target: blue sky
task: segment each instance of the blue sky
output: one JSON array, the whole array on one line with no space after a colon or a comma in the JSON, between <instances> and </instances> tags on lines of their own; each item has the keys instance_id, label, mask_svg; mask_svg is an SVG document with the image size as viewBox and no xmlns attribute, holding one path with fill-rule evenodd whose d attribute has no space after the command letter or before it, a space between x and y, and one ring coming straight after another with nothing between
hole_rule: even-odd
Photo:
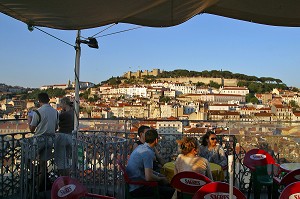
<instances>
[{"instance_id":1,"label":"blue sky","mask_svg":"<svg viewBox=\"0 0 300 199\"><path fill-rule=\"evenodd\" d=\"M97 38L100 49L89 49L86 45L82 45L80 76L81 81L90 81L94 83L98 83L112 76L122 76L124 72L157 68L169 71L177 69L182 69L199 71L208 70L228 70L234 73L240 73L262 77L272 77L280 79L289 86L300 87L299 75L300 55L300 28L266 26L207 14L197 16L186 22L177 26L166 28L155 28L145 27L123 33ZM43 33L36 29L30 33L25 24L0 13L0 39L1 43L0 64L0 83L5 83L9 85L17 85L25 87L37 87L50 84L64 84L69 80L74 81L75 52L74 48ZM64 31L39 27L45 31L73 45L76 37L76 31ZM135 25L125 24L118 24L103 32L102 35L136 27ZM90 37L107 27L102 27L82 31L82 37Z\"/></svg>"}]
</instances>

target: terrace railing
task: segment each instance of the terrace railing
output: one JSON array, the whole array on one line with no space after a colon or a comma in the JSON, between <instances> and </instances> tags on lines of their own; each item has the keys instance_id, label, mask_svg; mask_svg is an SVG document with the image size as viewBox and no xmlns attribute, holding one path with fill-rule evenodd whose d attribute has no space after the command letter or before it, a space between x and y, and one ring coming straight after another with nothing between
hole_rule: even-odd
<instances>
[{"instance_id":1,"label":"terrace railing","mask_svg":"<svg viewBox=\"0 0 300 199\"><path fill-rule=\"evenodd\" d=\"M300 124L295 122L267 122L255 123L230 121L226 122L222 121L181 121L183 129L174 133L160 133L161 138L158 147L158 149L166 161L171 161L177 155L177 145L175 141L183 136L182 132L185 127L193 122L198 124L198 126L223 126L229 129L226 134L222 133L218 135L220 144L223 146L227 154L234 154L235 162L235 184L242 190L246 191L249 185L250 172L243 164L243 159L246 152L253 148L261 148L268 151L279 163L286 162L300 162L299 136L297 135ZM131 152L131 147L137 135L133 130L142 121L134 120L129 120L87 119L82 119L80 122L81 136L78 143L82 143L84 158L82 162L77 166L77 170L73 175L79 179L93 191L115 196L120 197L122 193L116 193L112 190L118 189L121 190L118 183L123 183L115 161L115 157L122 158L125 163L128 156ZM0 198L12 196L21 192L21 140L33 136L28 132L20 132L17 126L26 121L20 120L14 120L6 121L0 120L2 126L6 123L11 127L11 122L16 124L13 129L0 129ZM107 183L109 188L102 187L101 190L93 190L92 184L102 184ZM190 133L184 135L197 137L200 140L203 134L199 133ZM96 148L101 148L106 155L100 157L101 152L97 152ZM126 139L125 145L123 147L118 140ZM93 143L94 149L89 148L87 143ZM105 146L100 140L108 139ZM85 182L83 176L86 176L89 182ZM155 124L153 120L150 125ZM143 124L148 123L144 120ZM104 167L109 169L100 169ZM172 123L172 121L164 121ZM76 152L77 157L79 152Z\"/></svg>"}]
</instances>

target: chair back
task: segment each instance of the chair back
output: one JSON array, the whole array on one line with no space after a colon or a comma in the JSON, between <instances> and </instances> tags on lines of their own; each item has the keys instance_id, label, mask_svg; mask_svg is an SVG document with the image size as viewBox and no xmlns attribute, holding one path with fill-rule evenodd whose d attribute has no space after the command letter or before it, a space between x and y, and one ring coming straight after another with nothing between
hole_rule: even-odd
<instances>
[{"instance_id":1,"label":"chair back","mask_svg":"<svg viewBox=\"0 0 300 199\"><path fill-rule=\"evenodd\" d=\"M140 199L146 199L159 198L158 183L159 182L153 181L146 181L142 180L136 181L130 179L127 173L125 168L118 159L117 161L117 165L118 163L119 168L123 174L124 179L125 183L125 198L128 199L133 199L131 198ZM149 186L150 187L153 189L153 196L148 196L136 197L132 197L129 191L129 186L130 184L135 185Z\"/></svg>"},{"instance_id":2,"label":"chair back","mask_svg":"<svg viewBox=\"0 0 300 199\"><path fill-rule=\"evenodd\" d=\"M280 184L280 185L284 185L286 186L294 182L300 181L300 169L297 169L288 173L281 179Z\"/></svg>"},{"instance_id":3,"label":"chair back","mask_svg":"<svg viewBox=\"0 0 300 199\"><path fill-rule=\"evenodd\" d=\"M126 170L124 166L122 165L120 161L116 161L119 167L123 174L124 180L127 184L128 183L130 182L130 177L129 179L127 172L126 174Z\"/></svg>"},{"instance_id":4,"label":"chair back","mask_svg":"<svg viewBox=\"0 0 300 199\"><path fill-rule=\"evenodd\" d=\"M253 149L246 152L243 162L243 164L251 170L253 171L255 170L255 166L260 166L268 164L274 164L275 162L274 158L267 152L265 150L259 149Z\"/></svg>"},{"instance_id":5,"label":"chair back","mask_svg":"<svg viewBox=\"0 0 300 199\"><path fill-rule=\"evenodd\" d=\"M291 184L286 187L282 192L279 197L279 199L283 199L300 198L300 182L295 182Z\"/></svg>"},{"instance_id":6,"label":"chair back","mask_svg":"<svg viewBox=\"0 0 300 199\"><path fill-rule=\"evenodd\" d=\"M201 187L194 195L192 199L198 199L202 198L206 199L207 198L229 198L229 185L228 183L220 182L211 182L213 183L209 183ZM239 190L235 187L233 187L233 193L234 197L232 198L241 199L246 199L245 195Z\"/></svg>"},{"instance_id":7,"label":"chair back","mask_svg":"<svg viewBox=\"0 0 300 199\"><path fill-rule=\"evenodd\" d=\"M72 178L68 176L62 176L58 178L57 178L53 184L52 186L51 193L51 199L79 199L83 197L89 197L103 199L116 199L116 198L108 196L100 195L96 194L88 193L87 188L80 183L77 179Z\"/></svg>"},{"instance_id":8,"label":"chair back","mask_svg":"<svg viewBox=\"0 0 300 199\"><path fill-rule=\"evenodd\" d=\"M194 172L190 171L186 171L178 173L172 178L170 185L181 192L185 193L194 194L199 188L208 183L209 183L213 182L207 177L199 173Z\"/></svg>"}]
</instances>

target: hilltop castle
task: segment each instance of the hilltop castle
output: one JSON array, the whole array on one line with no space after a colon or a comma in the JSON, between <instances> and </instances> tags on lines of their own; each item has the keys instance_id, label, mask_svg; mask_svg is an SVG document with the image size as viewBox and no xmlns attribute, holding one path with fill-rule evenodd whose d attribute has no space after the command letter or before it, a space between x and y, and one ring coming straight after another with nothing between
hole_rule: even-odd
<instances>
[{"instance_id":1,"label":"hilltop castle","mask_svg":"<svg viewBox=\"0 0 300 199\"><path fill-rule=\"evenodd\" d=\"M152 71L144 70L145 71L139 70L137 72L133 72L129 71L123 74L125 75L121 76L129 79L133 77L140 78L144 76L155 76L155 77L159 75L161 72L161 70L159 69L153 69Z\"/></svg>"},{"instance_id":2,"label":"hilltop castle","mask_svg":"<svg viewBox=\"0 0 300 199\"><path fill-rule=\"evenodd\" d=\"M209 84L211 80L223 86L237 86L238 80L236 79L215 78L211 77L202 77L198 76L200 77L178 77L170 78L172 77L166 78L158 78L158 80L165 81L177 82L188 83L193 83L202 82L206 84ZM123 74L125 75L121 76L129 79L133 77L140 78L144 76L149 76L149 75L157 77L157 76L163 72L163 70L157 69L153 69L152 71L144 70L145 71L139 70L137 72L133 72L129 71Z\"/></svg>"}]
</instances>

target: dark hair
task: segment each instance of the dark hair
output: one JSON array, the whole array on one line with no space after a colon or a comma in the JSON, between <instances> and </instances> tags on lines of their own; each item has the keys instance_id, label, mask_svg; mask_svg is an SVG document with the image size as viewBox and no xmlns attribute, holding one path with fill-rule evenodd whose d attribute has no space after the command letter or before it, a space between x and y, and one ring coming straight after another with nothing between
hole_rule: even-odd
<instances>
[{"instance_id":1,"label":"dark hair","mask_svg":"<svg viewBox=\"0 0 300 199\"><path fill-rule=\"evenodd\" d=\"M61 99L61 103L65 103L67 105L71 107L73 107L73 101L72 103L68 97L64 97Z\"/></svg>"},{"instance_id":2,"label":"dark hair","mask_svg":"<svg viewBox=\"0 0 300 199\"><path fill-rule=\"evenodd\" d=\"M150 129L150 127L145 125L143 125L139 127L138 130L138 136L142 135L140 134L143 133L144 133L145 129Z\"/></svg>"},{"instance_id":3,"label":"dark hair","mask_svg":"<svg viewBox=\"0 0 300 199\"><path fill-rule=\"evenodd\" d=\"M50 100L48 94L46 93L40 93L39 92L38 97L39 102L44 103L49 103Z\"/></svg>"},{"instance_id":4,"label":"dark hair","mask_svg":"<svg viewBox=\"0 0 300 199\"><path fill-rule=\"evenodd\" d=\"M158 137L158 134L156 130L155 129L151 129L147 131L146 130L145 137L145 141L146 143L150 143L150 144L154 142Z\"/></svg>"},{"instance_id":5,"label":"dark hair","mask_svg":"<svg viewBox=\"0 0 300 199\"><path fill-rule=\"evenodd\" d=\"M192 151L194 149L198 149L199 145L197 138L193 137L187 137L185 136L181 139L183 140L177 140L178 145L179 143L179 147L180 149L182 154L185 155Z\"/></svg>"},{"instance_id":6,"label":"dark hair","mask_svg":"<svg viewBox=\"0 0 300 199\"><path fill-rule=\"evenodd\" d=\"M215 132L211 131L209 131L207 132L206 133L202 138L202 142L201 145L206 146L208 145L207 139L209 139L210 135L213 135L211 134L216 135Z\"/></svg>"}]
</instances>

